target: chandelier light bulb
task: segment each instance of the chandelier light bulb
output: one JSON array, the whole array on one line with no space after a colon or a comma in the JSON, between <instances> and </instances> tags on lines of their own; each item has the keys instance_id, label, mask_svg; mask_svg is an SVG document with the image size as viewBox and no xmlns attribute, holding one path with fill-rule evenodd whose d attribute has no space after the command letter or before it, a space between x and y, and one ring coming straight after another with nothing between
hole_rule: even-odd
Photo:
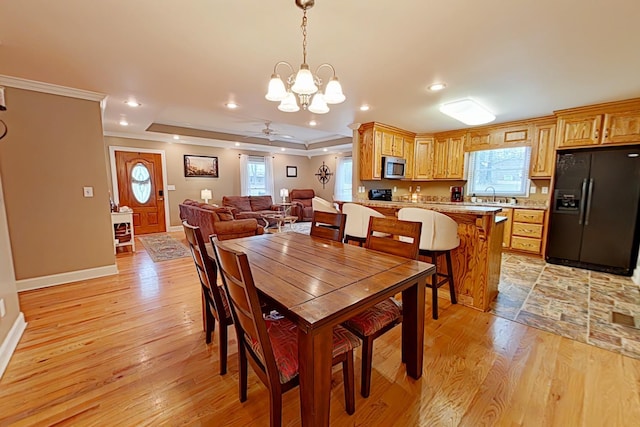
<instances>
[{"instance_id":1,"label":"chandelier light bulb","mask_svg":"<svg viewBox=\"0 0 640 427\"><path fill-rule=\"evenodd\" d=\"M279 110L285 112L295 112L299 111L300 107L297 104L296 98L294 94L292 92L288 92L286 97L283 99L278 107Z\"/></svg>"},{"instance_id":2,"label":"chandelier light bulb","mask_svg":"<svg viewBox=\"0 0 640 427\"><path fill-rule=\"evenodd\" d=\"M286 88L282 80L279 75L274 73L271 77L268 88L268 92L265 96L266 99L270 101L281 101L287 97L287 93Z\"/></svg>"},{"instance_id":3,"label":"chandelier light bulb","mask_svg":"<svg viewBox=\"0 0 640 427\"><path fill-rule=\"evenodd\" d=\"M318 88L314 82L314 77L312 73L311 73L307 64L301 64L300 68L295 78L294 84L291 88L292 91L298 94L305 95L310 95L316 93L318 90Z\"/></svg>"},{"instance_id":4,"label":"chandelier light bulb","mask_svg":"<svg viewBox=\"0 0 640 427\"><path fill-rule=\"evenodd\" d=\"M329 108L326 103L323 94L318 92L313 96L312 101L308 108L309 111L316 114L324 114L329 112Z\"/></svg>"},{"instance_id":5,"label":"chandelier light bulb","mask_svg":"<svg viewBox=\"0 0 640 427\"><path fill-rule=\"evenodd\" d=\"M337 77L334 77L327 83L324 95L324 99L327 104L336 104L344 102L346 98L343 93L341 85L339 82Z\"/></svg>"}]
</instances>

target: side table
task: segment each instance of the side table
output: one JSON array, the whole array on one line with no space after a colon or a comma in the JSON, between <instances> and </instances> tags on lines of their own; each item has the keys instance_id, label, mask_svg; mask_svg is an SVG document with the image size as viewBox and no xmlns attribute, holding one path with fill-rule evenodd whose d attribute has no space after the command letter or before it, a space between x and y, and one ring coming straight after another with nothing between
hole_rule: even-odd
<instances>
[{"instance_id":1,"label":"side table","mask_svg":"<svg viewBox=\"0 0 640 427\"><path fill-rule=\"evenodd\" d=\"M116 253L118 247L123 247L130 246L135 253L134 225L133 227L133 212L111 212L112 226L112 230L114 238L114 253ZM127 240L123 241L116 236L116 232L117 226L122 224L126 227L125 231L124 236Z\"/></svg>"}]
</instances>

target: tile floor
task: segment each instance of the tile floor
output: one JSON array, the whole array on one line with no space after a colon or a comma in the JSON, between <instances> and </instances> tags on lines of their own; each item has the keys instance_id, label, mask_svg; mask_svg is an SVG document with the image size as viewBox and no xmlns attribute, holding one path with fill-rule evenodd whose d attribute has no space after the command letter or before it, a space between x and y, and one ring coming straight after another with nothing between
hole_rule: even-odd
<instances>
[{"instance_id":1,"label":"tile floor","mask_svg":"<svg viewBox=\"0 0 640 427\"><path fill-rule=\"evenodd\" d=\"M492 305L491 312L496 315L582 342L640 359L640 329L611 322L613 311L634 317L638 327L640 320L640 287L632 282L631 278L613 275L575 268L547 264L543 259L522 255L507 253L503 256L499 295Z\"/></svg>"}]
</instances>

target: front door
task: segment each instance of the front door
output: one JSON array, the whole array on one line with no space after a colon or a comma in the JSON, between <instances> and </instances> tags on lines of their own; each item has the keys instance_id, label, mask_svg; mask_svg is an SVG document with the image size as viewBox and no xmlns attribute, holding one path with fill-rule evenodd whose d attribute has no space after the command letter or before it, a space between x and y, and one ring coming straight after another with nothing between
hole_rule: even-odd
<instances>
[{"instance_id":1,"label":"front door","mask_svg":"<svg viewBox=\"0 0 640 427\"><path fill-rule=\"evenodd\" d=\"M133 209L134 231L136 235L161 232L166 231L165 222L164 191L163 187L162 162L160 154L119 151L115 151L117 177L119 201L119 207L127 206Z\"/></svg>"}]
</instances>

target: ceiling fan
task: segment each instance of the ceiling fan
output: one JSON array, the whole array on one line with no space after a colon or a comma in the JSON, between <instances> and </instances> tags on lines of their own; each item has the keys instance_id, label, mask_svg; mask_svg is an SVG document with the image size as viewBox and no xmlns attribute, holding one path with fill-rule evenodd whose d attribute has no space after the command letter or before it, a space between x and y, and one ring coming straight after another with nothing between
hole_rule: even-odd
<instances>
[{"instance_id":1,"label":"ceiling fan","mask_svg":"<svg viewBox=\"0 0 640 427\"><path fill-rule=\"evenodd\" d=\"M292 139L294 138L290 135L283 134L272 128L270 126L272 122L270 121L265 121L264 123L265 127L258 132L251 132L258 135L255 136L266 138L270 141L273 141L281 138L286 139Z\"/></svg>"}]
</instances>

